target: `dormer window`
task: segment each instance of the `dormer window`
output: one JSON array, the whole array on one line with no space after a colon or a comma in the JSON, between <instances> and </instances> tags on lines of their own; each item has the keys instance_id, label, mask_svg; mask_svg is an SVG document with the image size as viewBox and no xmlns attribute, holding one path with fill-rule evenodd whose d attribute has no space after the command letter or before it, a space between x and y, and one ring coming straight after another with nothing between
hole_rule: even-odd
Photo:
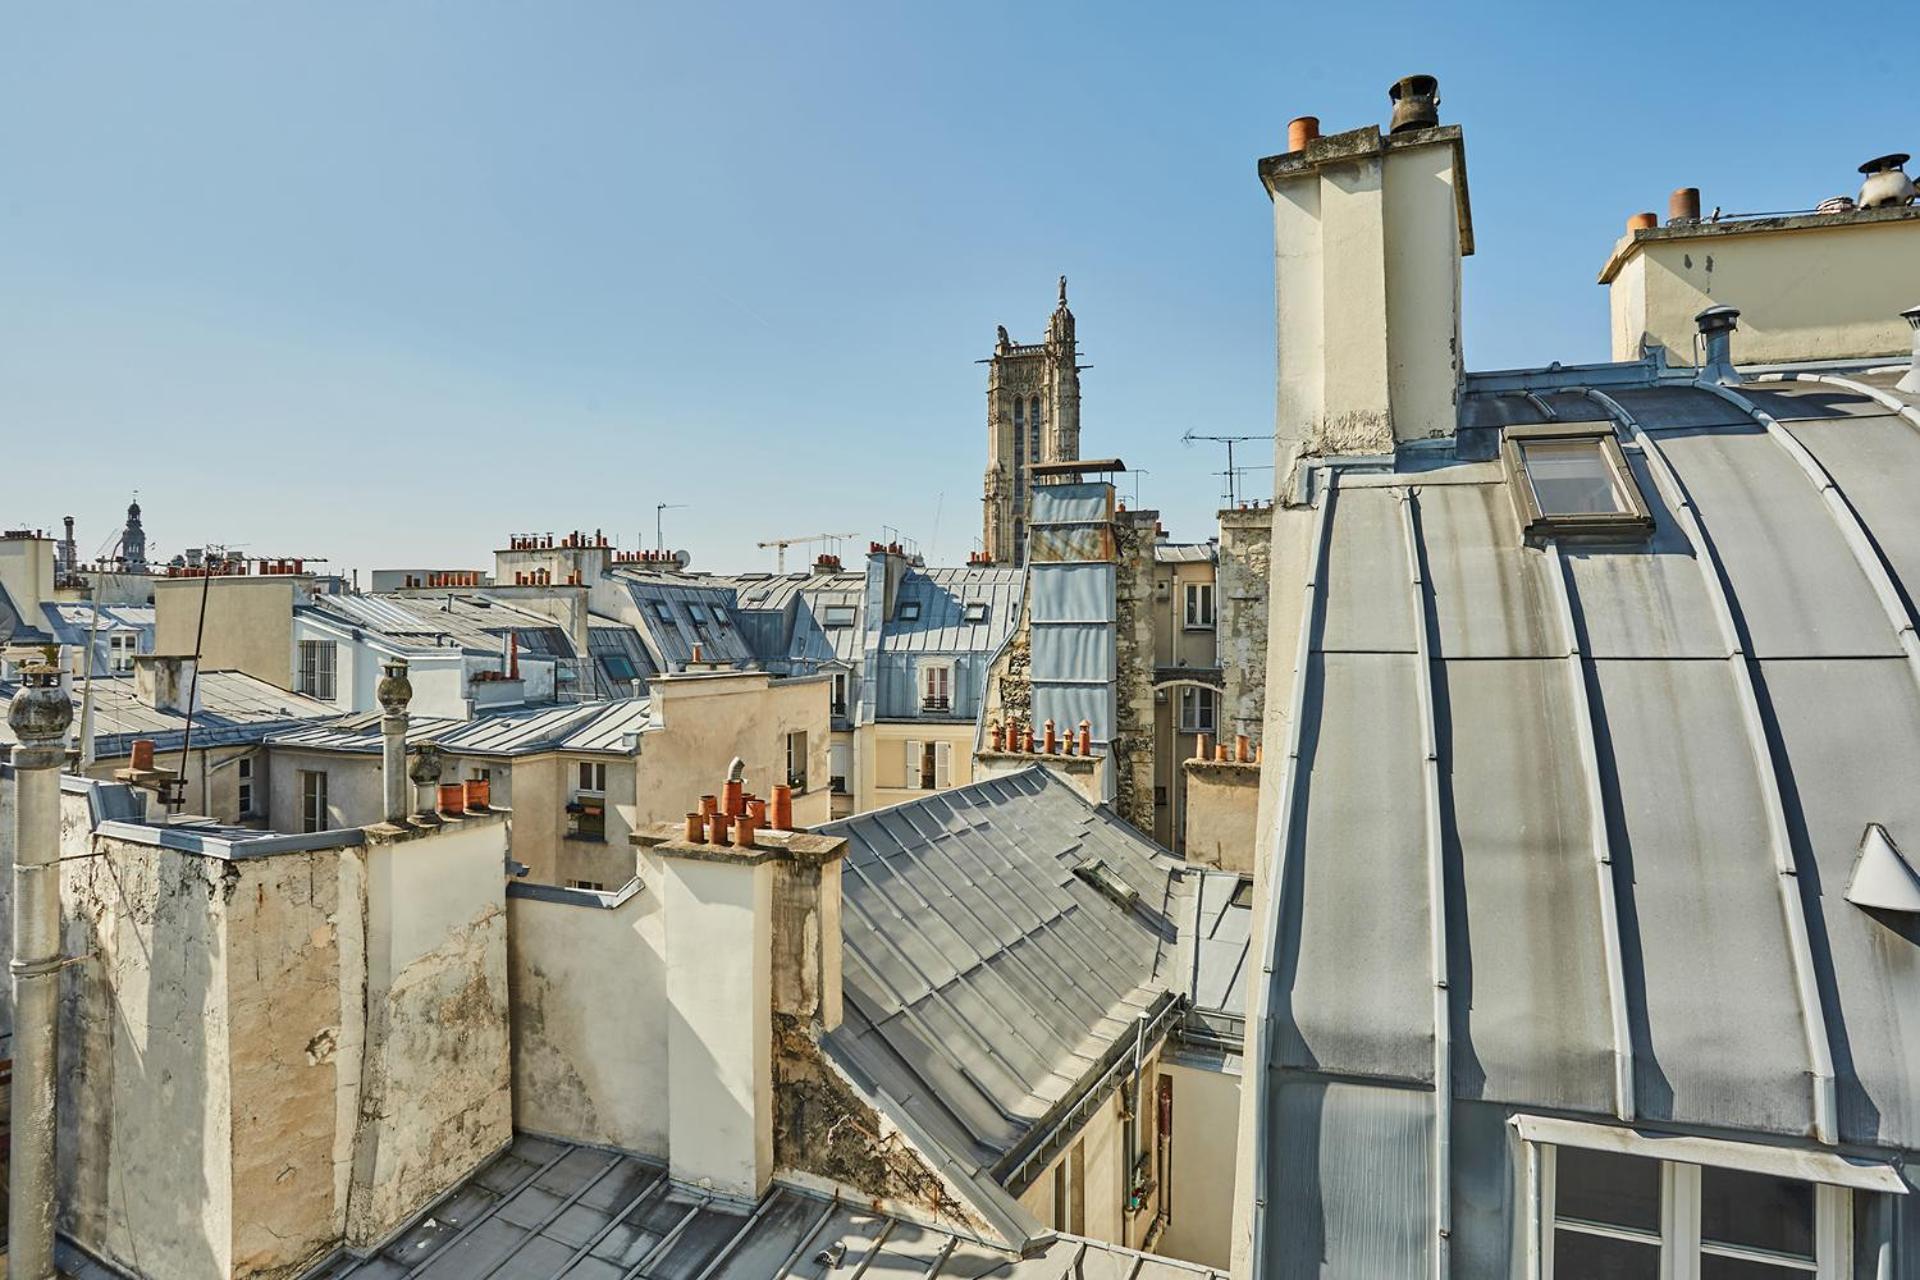
<instances>
[{"instance_id":1,"label":"dormer window","mask_svg":"<svg viewBox=\"0 0 1920 1280\"><path fill-rule=\"evenodd\" d=\"M1582 423L1511 428L1505 435L1504 454L1507 477L1525 533L1531 539L1567 536L1640 536L1651 530L1653 522L1631 470L1612 432L1600 424Z\"/></svg>"}]
</instances>

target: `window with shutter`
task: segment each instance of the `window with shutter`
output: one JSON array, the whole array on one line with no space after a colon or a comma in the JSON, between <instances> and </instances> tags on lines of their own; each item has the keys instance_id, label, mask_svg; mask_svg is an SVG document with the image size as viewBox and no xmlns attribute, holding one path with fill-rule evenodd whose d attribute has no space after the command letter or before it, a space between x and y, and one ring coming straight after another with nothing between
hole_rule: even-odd
<instances>
[{"instance_id":1,"label":"window with shutter","mask_svg":"<svg viewBox=\"0 0 1920 1280\"><path fill-rule=\"evenodd\" d=\"M903 786L910 788L917 788L921 786L922 752L922 744L916 740L908 740L905 745L905 765Z\"/></svg>"},{"instance_id":2,"label":"window with shutter","mask_svg":"<svg viewBox=\"0 0 1920 1280\"><path fill-rule=\"evenodd\" d=\"M951 785L950 775L951 771L951 743L939 742L935 746L933 785L935 789L945 789Z\"/></svg>"}]
</instances>

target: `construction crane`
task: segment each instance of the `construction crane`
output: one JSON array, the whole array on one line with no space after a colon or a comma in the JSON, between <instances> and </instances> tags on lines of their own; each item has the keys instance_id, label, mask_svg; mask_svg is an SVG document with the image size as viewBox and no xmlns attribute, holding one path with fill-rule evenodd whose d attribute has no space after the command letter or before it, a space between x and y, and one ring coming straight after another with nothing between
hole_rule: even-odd
<instances>
[{"instance_id":1,"label":"construction crane","mask_svg":"<svg viewBox=\"0 0 1920 1280\"><path fill-rule=\"evenodd\" d=\"M1226 487L1226 506L1230 509L1238 506L1238 476L1240 471L1255 468L1237 468L1234 459L1235 444L1258 440L1273 440L1274 434L1217 435L1201 434L1189 430L1181 438L1183 444L1190 445L1196 442L1225 443L1227 452Z\"/></svg>"},{"instance_id":2,"label":"construction crane","mask_svg":"<svg viewBox=\"0 0 1920 1280\"><path fill-rule=\"evenodd\" d=\"M836 542L845 539L856 537L856 533L819 533L817 534L762 541L757 544L760 549L773 548L777 549L777 572L784 574L786 549L790 546L827 541Z\"/></svg>"}]
</instances>

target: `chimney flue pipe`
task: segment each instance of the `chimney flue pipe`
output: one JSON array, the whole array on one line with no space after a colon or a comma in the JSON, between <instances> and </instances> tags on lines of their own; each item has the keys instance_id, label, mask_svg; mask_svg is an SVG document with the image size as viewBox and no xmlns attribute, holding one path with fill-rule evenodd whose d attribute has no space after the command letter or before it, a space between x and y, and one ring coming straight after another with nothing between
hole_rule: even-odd
<instances>
[{"instance_id":1,"label":"chimney flue pipe","mask_svg":"<svg viewBox=\"0 0 1920 1280\"><path fill-rule=\"evenodd\" d=\"M1683 187L1673 191L1669 197L1668 225L1687 225L1698 223L1700 219L1701 197L1699 189L1694 187Z\"/></svg>"},{"instance_id":2,"label":"chimney flue pipe","mask_svg":"<svg viewBox=\"0 0 1920 1280\"><path fill-rule=\"evenodd\" d=\"M1437 107L1440 100L1437 79L1430 75L1413 75L1402 78L1389 88L1389 95L1393 105L1389 132L1396 134L1407 131L1432 128L1438 125Z\"/></svg>"},{"instance_id":3,"label":"chimney flue pipe","mask_svg":"<svg viewBox=\"0 0 1920 1280\"><path fill-rule=\"evenodd\" d=\"M1317 116L1307 115L1292 119L1288 125L1288 152L1298 152L1304 150L1309 144L1320 136L1320 122Z\"/></svg>"},{"instance_id":4,"label":"chimney flue pipe","mask_svg":"<svg viewBox=\"0 0 1920 1280\"><path fill-rule=\"evenodd\" d=\"M15 1004L12 1052L9 1218L8 1237L9 1274L24 1280L54 1280L54 1263L57 1024L60 960L59 846L59 771L65 760L66 734L72 719L71 702L52 667L35 667L23 672L23 686L10 703L8 720L16 741L10 757L15 771L14 924L11 966Z\"/></svg>"},{"instance_id":5,"label":"chimney flue pipe","mask_svg":"<svg viewBox=\"0 0 1920 1280\"><path fill-rule=\"evenodd\" d=\"M1704 344L1704 358L1698 377L1698 381L1726 385L1737 384L1741 379L1731 360L1731 336L1736 328L1740 311L1726 304L1707 307L1694 317Z\"/></svg>"}]
</instances>

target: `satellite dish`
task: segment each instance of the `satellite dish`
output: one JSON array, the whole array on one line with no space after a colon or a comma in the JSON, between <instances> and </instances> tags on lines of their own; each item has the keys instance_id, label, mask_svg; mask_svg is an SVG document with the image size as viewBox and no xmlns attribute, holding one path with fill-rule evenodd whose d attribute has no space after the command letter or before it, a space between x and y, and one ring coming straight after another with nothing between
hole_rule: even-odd
<instances>
[{"instance_id":1,"label":"satellite dish","mask_svg":"<svg viewBox=\"0 0 1920 1280\"><path fill-rule=\"evenodd\" d=\"M685 570L691 562L691 556L689 552L683 549L673 551L673 559L679 569Z\"/></svg>"}]
</instances>

